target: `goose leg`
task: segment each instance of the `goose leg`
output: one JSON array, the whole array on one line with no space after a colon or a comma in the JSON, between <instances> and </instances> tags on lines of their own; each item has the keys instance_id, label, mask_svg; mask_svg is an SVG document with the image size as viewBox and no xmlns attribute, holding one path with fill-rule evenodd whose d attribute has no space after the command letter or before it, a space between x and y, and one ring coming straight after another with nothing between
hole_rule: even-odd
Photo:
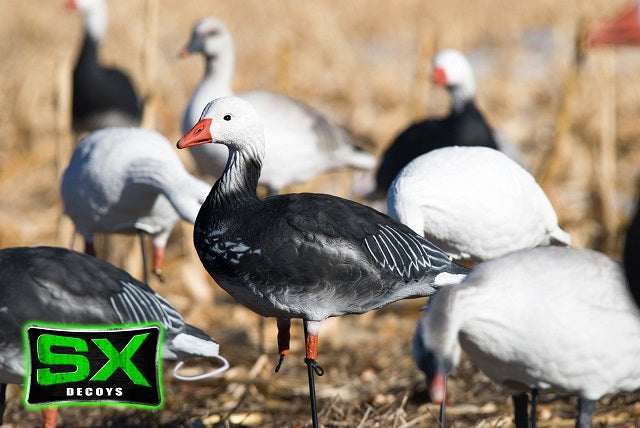
<instances>
[{"instance_id":1,"label":"goose leg","mask_svg":"<svg viewBox=\"0 0 640 428\"><path fill-rule=\"evenodd\" d=\"M528 428L528 395L525 393L515 395L511 395L514 407L514 420L516 428Z\"/></svg>"},{"instance_id":2,"label":"goose leg","mask_svg":"<svg viewBox=\"0 0 640 428\"><path fill-rule=\"evenodd\" d=\"M259 314L258 319L258 351L261 355L265 353L265 318ZM282 360L284 358L281 354L281 359L278 365L278 371ZM280 335L280 327L278 327L278 339Z\"/></svg>"},{"instance_id":3,"label":"goose leg","mask_svg":"<svg viewBox=\"0 0 640 428\"><path fill-rule=\"evenodd\" d=\"M538 396L538 392L537 388L532 388L531 391L531 428L536 428L537 424L537 412Z\"/></svg>"},{"instance_id":4,"label":"goose leg","mask_svg":"<svg viewBox=\"0 0 640 428\"><path fill-rule=\"evenodd\" d=\"M154 243L152 259L153 273L161 282L165 282L165 278L163 274L163 270L165 251L165 247L160 245L155 245Z\"/></svg>"},{"instance_id":5,"label":"goose leg","mask_svg":"<svg viewBox=\"0 0 640 428\"><path fill-rule=\"evenodd\" d=\"M290 337L289 332L290 324L290 320L287 320L286 329L286 337L284 331L285 330L281 330L280 324L281 320L279 317L278 322L278 341L280 357L279 356L279 361L274 372L278 373L280 369L284 359L285 355L289 353L289 339ZM265 344L265 322L264 317L261 316L259 319L259 327L258 349L261 354L265 353L264 342ZM267 197L278 195L278 191L274 188L268 185L266 189L267 193ZM287 339L286 348L286 352L283 352L283 348L281 346L281 332L283 335L283 341L285 336ZM285 328L285 325L283 324L283 329Z\"/></svg>"},{"instance_id":6,"label":"goose leg","mask_svg":"<svg viewBox=\"0 0 640 428\"><path fill-rule=\"evenodd\" d=\"M88 242L90 241L85 240L85 246L84 250L85 254L95 257L97 256L97 253L94 245L93 242Z\"/></svg>"},{"instance_id":7,"label":"goose leg","mask_svg":"<svg viewBox=\"0 0 640 428\"><path fill-rule=\"evenodd\" d=\"M42 418L43 416L42 424L42 428L55 428L56 424L58 409L57 407L50 407L42 409Z\"/></svg>"},{"instance_id":8,"label":"goose leg","mask_svg":"<svg viewBox=\"0 0 640 428\"><path fill-rule=\"evenodd\" d=\"M319 321L310 321L304 320L304 326L306 354L305 362L307 365L311 407L312 423L313 428L318 428L318 423L316 399L314 375L322 376L324 373L323 369L317 364L318 339L319 327Z\"/></svg>"},{"instance_id":9,"label":"goose leg","mask_svg":"<svg viewBox=\"0 0 640 428\"><path fill-rule=\"evenodd\" d=\"M280 369L285 357L290 351L290 327L291 321L287 318L278 318L277 321L278 333L277 340L278 338L279 359L278 363L275 369L275 372L278 373Z\"/></svg>"},{"instance_id":10,"label":"goose leg","mask_svg":"<svg viewBox=\"0 0 640 428\"><path fill-rule=\"evenodd\" d=\"M143 271L143 282L148 285L149 285L148 279L147 266L146 250L145 245L145 232L139 229L138 233L140 241L141 249L142 253Z\"/></svg>"},{"instance_id":11,"label":"goose leg","mask_svg":"<svg viewBox=\"0 0 640 428\"><path fill-rule=\"evenodd\" d=\"M0 425L3 425L3 417L5 409L6 403L6 390L7 384L4 383L0 383Z\"/></svg>"},{"instance_id":12,"label":"goose leg","mask_svg":"<svg viewBox=\"0 0 640 428\"><path fill-rule=\"evenodd\" d=\"M596 401L587 399L580 398L578 402L578 415L576 421L576 428L591 428L592 415L594 411Z\"/></svg>"}]
</instances>

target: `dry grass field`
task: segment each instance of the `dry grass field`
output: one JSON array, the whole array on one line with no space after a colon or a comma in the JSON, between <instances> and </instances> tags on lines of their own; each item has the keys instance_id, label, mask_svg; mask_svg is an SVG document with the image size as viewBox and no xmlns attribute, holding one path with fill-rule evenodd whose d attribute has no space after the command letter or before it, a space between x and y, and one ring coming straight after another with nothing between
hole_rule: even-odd
<instances>
[{"instance_id":1,"label":"dry grass field","mask_svg":"<svg viewBox=\"0 0 640 428\"><path fill-rule=\"evenodd\" d=\"M555 164L544 177L544 186L575 246L600 249L618 260L627 219L632 209L640 155L640 48L600 48L588 51L576 80L570 80L575 37L580 21L591 27L616 13L627 0L549 0L527 1L487 0L400 0L296 1L108 0L109 23L101 54L102 62L124 68L152 104L151 125L172 140L178 140L182 110L204 70L201 58L178 59L177 54L190 36L192 23L209 14L223 19L233 33L237 52L234 86L238 92L260 88L282 92L315 106L356 133L366 149L379 154L396 134L415 118L446 112L447 94L429 85L430 58L435 48L457 48L468 54L476 71L479 105L492 124L521 147L527 167L539 177L551 158ZM60 232L62 206L59 194L59 175L71 151L68 96L71 72L82 34L81 17L65 9L63 0L0 0L0 248L22 245L70 245L68 228ZM189 225L182 225L170 237L165 285L153 280L152 287L171 301L189 321L213 335L233 367L224 377L195 384L174 381L166 371L166 406L158 412L107 408L67 408L60 410L59 425L69 427L191 426L300 427L309 425L306 377L300 323L294 323L292 353L280 374L272 374L276 361L275 322L267 320L266 357L257 352L257 316L238 306L210 280L193 255ZM426 404L423 378L410 358L410 342L423 300L396 304L372 314L327 320L322 333L319 360L327 373L317 380L321 424L325 427L437 427L437 409ZM450 427L512 427L510 402L507 396L466 361L453 374L450 381ZM599 402L593 426L640 427L640 404L637 392L605 398ZM544 393L540 407L540 427L573 426L575 397ZM6 427L37 426L40 413L24 411L17 386L11 392L5 417ZM353 174L339 171L292 189L344 193ZM558 121L566 90L575 84L564 104L568 121ZM157 28L152 27L153 4L157 4ZM188 155L179 154L191 170Z\"/></svg>"}]
</instances>

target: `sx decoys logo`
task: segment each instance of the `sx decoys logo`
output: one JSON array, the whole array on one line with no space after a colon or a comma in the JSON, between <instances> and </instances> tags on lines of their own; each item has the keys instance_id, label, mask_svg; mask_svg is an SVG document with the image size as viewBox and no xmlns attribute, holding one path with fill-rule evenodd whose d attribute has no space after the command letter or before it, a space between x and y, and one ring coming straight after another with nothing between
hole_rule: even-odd
<instances>
[{"instance_id":1,"label":"sx decoys logo","mask_svg":"<svg viewBox=\"0 0 640 428\"><path fill-rule=\"evenodd\" d=\"M52 405L94 404L107 405L127 405L139 407L159 408L163 401L160 365L160 350L163 333L162 327L158 324L118 327L88 327L30 324L24 330L27 369L26 374L25 403L28 407L37 408Z\"/></svg>"}]
</instances>

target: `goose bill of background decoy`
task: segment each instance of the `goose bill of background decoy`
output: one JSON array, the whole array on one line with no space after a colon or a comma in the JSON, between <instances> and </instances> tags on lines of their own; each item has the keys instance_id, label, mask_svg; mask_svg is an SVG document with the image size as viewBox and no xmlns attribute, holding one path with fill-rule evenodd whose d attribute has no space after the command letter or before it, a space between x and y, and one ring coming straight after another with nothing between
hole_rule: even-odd
<instances>
[{"instance_id":1,"label":"goose bill of background decoy","mask_svg":"<svg viewBox=\"0 0 640 428\"><path fill-rule=\"evenodd\" d=\"M313 423L317 426L313 377L318 349L319 322L328 317L367 312L398 300L432 295L441 284L459 282L469 270L457 265L441 250L403 225L371 208L352 201L328 195L311 193L276 195L261 200L255 194L264 154L264 135L259 117L249 103L237 97L228 97L211 101L204 110L200 120L177 144L178 149L209 143L225 144L230 152L225 171L215 184L199 211L194 230L194 244L203 265L216 282L239 302L258 314L279 318L279 355L288 354L288 331L290 318L303 318L305 327L306 361L308 367Z\"/></svg>"}]
</instances>

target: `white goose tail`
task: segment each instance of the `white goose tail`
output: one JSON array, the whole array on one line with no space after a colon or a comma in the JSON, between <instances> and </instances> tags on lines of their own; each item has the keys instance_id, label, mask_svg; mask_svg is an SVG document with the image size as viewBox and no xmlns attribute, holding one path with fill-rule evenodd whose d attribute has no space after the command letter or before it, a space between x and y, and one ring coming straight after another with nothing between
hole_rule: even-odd
<instances>
[{"instance_id":1,"label":"white goose tail","mask_svg":"<svg viewBox=\"0 0 640 428\"><path fill-rule=\"evenodd\" d=\"M559 227L558 227L550 233L550 242L552 245L563 246L567 246L567 247L571 245L571 239L570 235Z\"/></svg>"}]
</instances>

